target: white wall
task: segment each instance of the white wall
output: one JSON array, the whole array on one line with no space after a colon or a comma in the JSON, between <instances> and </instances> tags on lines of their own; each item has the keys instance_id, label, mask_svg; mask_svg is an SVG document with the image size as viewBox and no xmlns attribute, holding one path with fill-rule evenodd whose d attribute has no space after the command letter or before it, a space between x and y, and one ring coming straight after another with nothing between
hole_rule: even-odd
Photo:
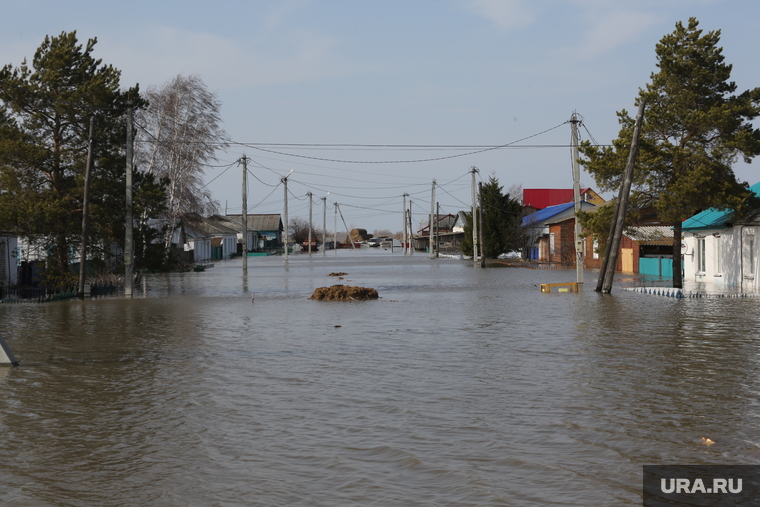
<instances>
[{"instance_id":1,"label":"white wall","mask_svg":"<svg viewBox=\"0 0 760 507\"><path fill-rule=\"evenodd\" d=\"M714 284L718 287L740 288L744 291L757 291L760 287L760 226L735 226L730 228L690 232L685 232L684 272L686 280ZM701 242L704 242L704 270L700 270Z\"/></svg>"}]
</instances>

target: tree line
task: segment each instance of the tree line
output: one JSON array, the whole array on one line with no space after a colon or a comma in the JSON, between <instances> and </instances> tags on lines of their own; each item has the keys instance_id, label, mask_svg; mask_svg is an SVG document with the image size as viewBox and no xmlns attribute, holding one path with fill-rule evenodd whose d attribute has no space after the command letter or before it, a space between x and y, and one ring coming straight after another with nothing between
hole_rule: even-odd
<instances>
[{"instance_id":1,"label":"tree line","mask_svg":"<svg viewBox=\"0 0 760 507\"><path fill-rule=\"evenodd\" d=\"M123 272L123 253L125 229L126 157L126 113L128 104L135 111L134 128L133 206L136 269L169 269L171 262L171 237L183 213L213 211L218 205L201 183L205 165L216 160L215 151L226 147L227 137L220 125L220 103L197 76L178 76L161 87L150 87L143 94L138 85L122 89L119 70L93 57L97 38L80 45L75 31L45 38L30 62L24 59L20 66L5 65L0 72L0 230L13 232L44 252L46 261L46 284L63 286L72 283L71 262L81 243L84 185L91 118L95 120L94 162L89 191L90 226L88 260L96 269Z\"/></svg>"}]
</instances>

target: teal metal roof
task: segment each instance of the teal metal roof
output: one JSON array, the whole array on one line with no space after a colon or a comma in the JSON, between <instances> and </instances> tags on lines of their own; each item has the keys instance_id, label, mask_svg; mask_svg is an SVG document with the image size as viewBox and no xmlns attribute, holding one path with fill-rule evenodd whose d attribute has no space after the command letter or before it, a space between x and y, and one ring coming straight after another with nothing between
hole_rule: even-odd
<instances>
[{"instance_id":1,"label":"teal metal roof","mask_svg":"<svg viewBox=\"0 0 760 507\"><path fill-rule=\"evenodd\" d=\"M692 230L719 229L726 228L725 224L733 217L733 211L729 210L720 210L712 208L697 214L683 222L682 227L683 231ZM754 185L750 187L750 190L760 197L760 181Z\"/></svg>"}]
</instances>

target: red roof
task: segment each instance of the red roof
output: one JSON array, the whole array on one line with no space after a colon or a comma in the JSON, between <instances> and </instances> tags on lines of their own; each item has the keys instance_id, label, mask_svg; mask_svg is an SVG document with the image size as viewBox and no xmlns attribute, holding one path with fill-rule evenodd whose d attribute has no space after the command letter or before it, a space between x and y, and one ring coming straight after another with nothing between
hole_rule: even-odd
<instances>
[{"instance_id":1,"label":"red roof","mask_svg":"<svg viewBox=\"0 0 760 507\"><path fill-rule=\"evenodd\" d=\"M573 190L574 189L523 189L523 206L527 206L539 209L543 209L547 207L574 201ZM590 189L585 188L581 190L581 195Z\"/></svg>"}]
</instances>

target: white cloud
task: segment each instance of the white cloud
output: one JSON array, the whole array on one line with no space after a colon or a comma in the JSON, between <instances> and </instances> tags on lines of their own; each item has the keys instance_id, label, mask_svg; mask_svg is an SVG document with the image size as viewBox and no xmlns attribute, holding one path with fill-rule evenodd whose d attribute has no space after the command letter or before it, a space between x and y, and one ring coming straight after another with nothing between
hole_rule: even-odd
<instances>
[{"instance_id":1,"label":"white cloud","mask_svg":"<svg viewBox=\"0 0 760 507\"><path fill-rule=\"evenodd\" d=\"M501 29L506 29L529 25L535 21L536 17L536 12L526 1L520 0L469 0L470 7L473 11L490 20Z\"/></svg>"}]
</instances>

